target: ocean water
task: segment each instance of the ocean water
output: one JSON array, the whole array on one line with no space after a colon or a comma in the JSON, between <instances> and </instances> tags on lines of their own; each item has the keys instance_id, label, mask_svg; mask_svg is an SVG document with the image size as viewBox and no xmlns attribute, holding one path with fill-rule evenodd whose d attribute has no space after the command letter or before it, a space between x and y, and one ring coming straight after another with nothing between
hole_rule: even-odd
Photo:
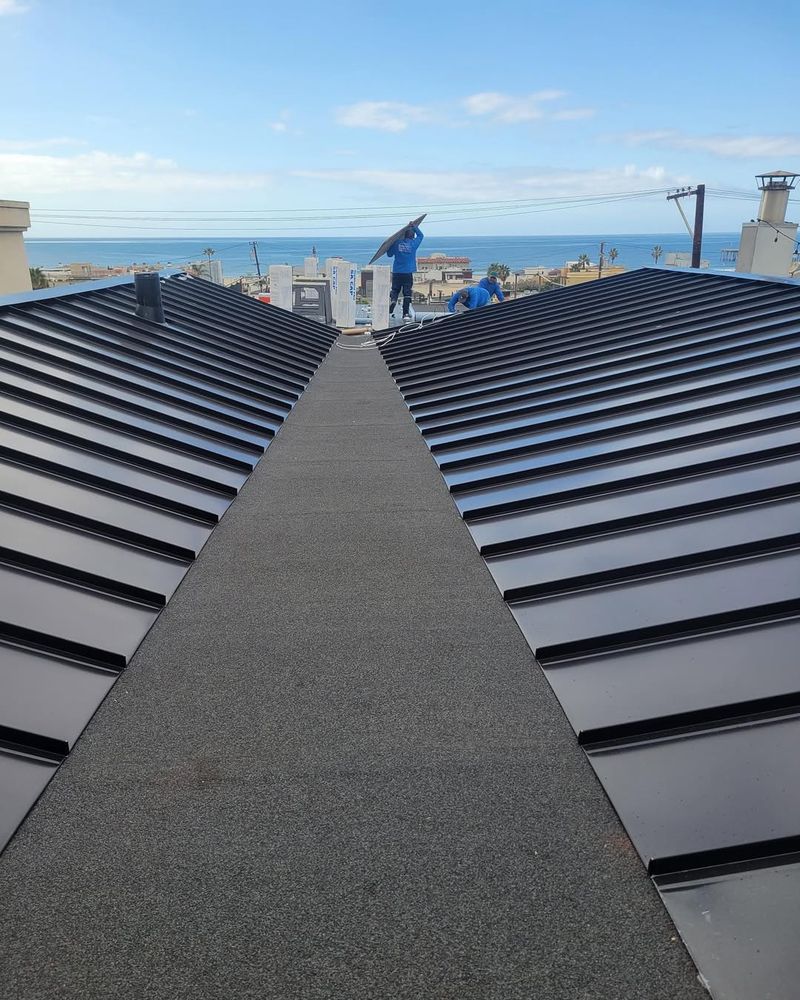
<instances>
[{"instance_id":1,"label":"ocean water","mask_svg":"<svg viewBox=\"0 0 800 1000\"><path fill-rule=\"evenodd\" d=\"M652 248L659 244L665 253L675 251L690 252L692 243L686 233L652 233L631 235L498 236L454 237L427 235L419 252L422 257L437 252L470 258L474 271L483 272L491 262L506 263L513 271L528 266L560 266L585 252L594 263L598 259L601 239L605 241L606 261L612 246L619 252L615 263L630 269L653 264ZM203 259L202 252L206 247L213 247L227 277L257 273L247 237L221 238L213 236L195 239L27 239L26 246L30 266L49 267L75 262L88 262L101 267L141 263L180 266ZM320 258L339 256L365 266L381 241L372 237L326 237L315 239L303 238L258 238L257 245L262 274L272 264L301 264L314 245ZM721 249L738 246L739 233L712 233L704 236L702 257L714 268L732 269L732 264L721 261Z\"/></svg>"}]
</instances>

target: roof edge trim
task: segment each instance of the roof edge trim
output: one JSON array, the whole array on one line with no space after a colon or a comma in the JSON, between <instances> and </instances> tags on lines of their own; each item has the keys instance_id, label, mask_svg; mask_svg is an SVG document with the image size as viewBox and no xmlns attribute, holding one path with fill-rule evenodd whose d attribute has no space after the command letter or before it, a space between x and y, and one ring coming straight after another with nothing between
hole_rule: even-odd
<instances>
[{"instance_id":1,"label":"roof edge trim","mask_svg":"<svg viewBox=\"0 0 800 1000\"><path fill-rule=\"evenodd\" d=\"M134 274L103 279L90 280L61 287L40 289L0 296L0 308L4 307L57 298L64 298L89 292L115 287L134 284ZM160 277L169 277L185 273L184 269L178 268L159 270Z\"/></svg>"}]
</instances>

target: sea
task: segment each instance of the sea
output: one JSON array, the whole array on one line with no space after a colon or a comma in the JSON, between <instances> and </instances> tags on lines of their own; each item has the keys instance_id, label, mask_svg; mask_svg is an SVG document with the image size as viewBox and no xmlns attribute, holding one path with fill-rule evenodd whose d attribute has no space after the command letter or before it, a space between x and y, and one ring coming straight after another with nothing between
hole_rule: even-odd
<instances>
[{"instance_id":1,"label":"sea","mask_svg":"<svg viewBox=\"0 0 800 1000\"><path fill-rule=\"evenodd\" d=\"M451 256L467 256L477 274L485 271L490 263L504 263L513 271L536 266L559 267L585 253L594 264L599 258L601 241L605 242L605 260L610 263L608 252L614 247L618 253L615 263L629 269L653 264L652 247L661 246L663 253L692 251L688 233L644 233L635 234L536 236L426 236L418 255L425 256L438 252ZM162 238L146 239L111 238L99 239L32 238L25 240L29 264L38 267L53 267L63 264L86 262L102 268L142 264L180 267L204 259L203 252L207 247L215 250L214 258L222 262L224 276L231 277L257 273L250 242L246 237L210 237L183 239ZM317 238L260 238L255 241L262 274L273 264L301 264L314 248L321 259L338 255L364 267L381 242L373 237L329 237ZM722 259L721 250L738 247L739 233L706 233L703 239L702 259L713 269L733 270L733 264Z\"/></svg>"}]
</instances>

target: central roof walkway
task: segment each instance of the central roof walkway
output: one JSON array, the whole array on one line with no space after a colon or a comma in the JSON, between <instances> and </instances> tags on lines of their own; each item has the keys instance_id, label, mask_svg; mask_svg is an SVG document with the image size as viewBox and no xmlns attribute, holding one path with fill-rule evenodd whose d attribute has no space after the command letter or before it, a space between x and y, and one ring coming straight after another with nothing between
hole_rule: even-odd
<instances>
[{"instance_id":1,"label":"central roof walkway","mask_svg":"<svg viewBox=\"0 0 800 1000\"><path fill-rule=\"evenodd\" d=\"M6 1000L81 998L360 998L422 1000L693 998L706 995L660 901L479 554L378 352L334 349L74 750L0 860L4 917L0 940L0 978Z\"/></svg>"}]
</instances>

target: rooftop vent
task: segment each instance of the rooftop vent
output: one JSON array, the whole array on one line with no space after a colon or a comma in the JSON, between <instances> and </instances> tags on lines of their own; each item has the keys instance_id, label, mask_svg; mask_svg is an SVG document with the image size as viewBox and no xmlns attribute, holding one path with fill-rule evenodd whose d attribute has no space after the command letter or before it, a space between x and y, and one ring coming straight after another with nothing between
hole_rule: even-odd
<instances>
[{"instance_id":1,"label":"rooftop vent","mask_svg":"<svg viewBox=\"0 0 800 1000\"><path fill-rule=\"evenodd\" d=\"M157 272L148 272L134 274L136 302L135 314L140 318L163 325L165 324L165 317L162 300L160 276Z\"/></svg>"}]
</instances>

